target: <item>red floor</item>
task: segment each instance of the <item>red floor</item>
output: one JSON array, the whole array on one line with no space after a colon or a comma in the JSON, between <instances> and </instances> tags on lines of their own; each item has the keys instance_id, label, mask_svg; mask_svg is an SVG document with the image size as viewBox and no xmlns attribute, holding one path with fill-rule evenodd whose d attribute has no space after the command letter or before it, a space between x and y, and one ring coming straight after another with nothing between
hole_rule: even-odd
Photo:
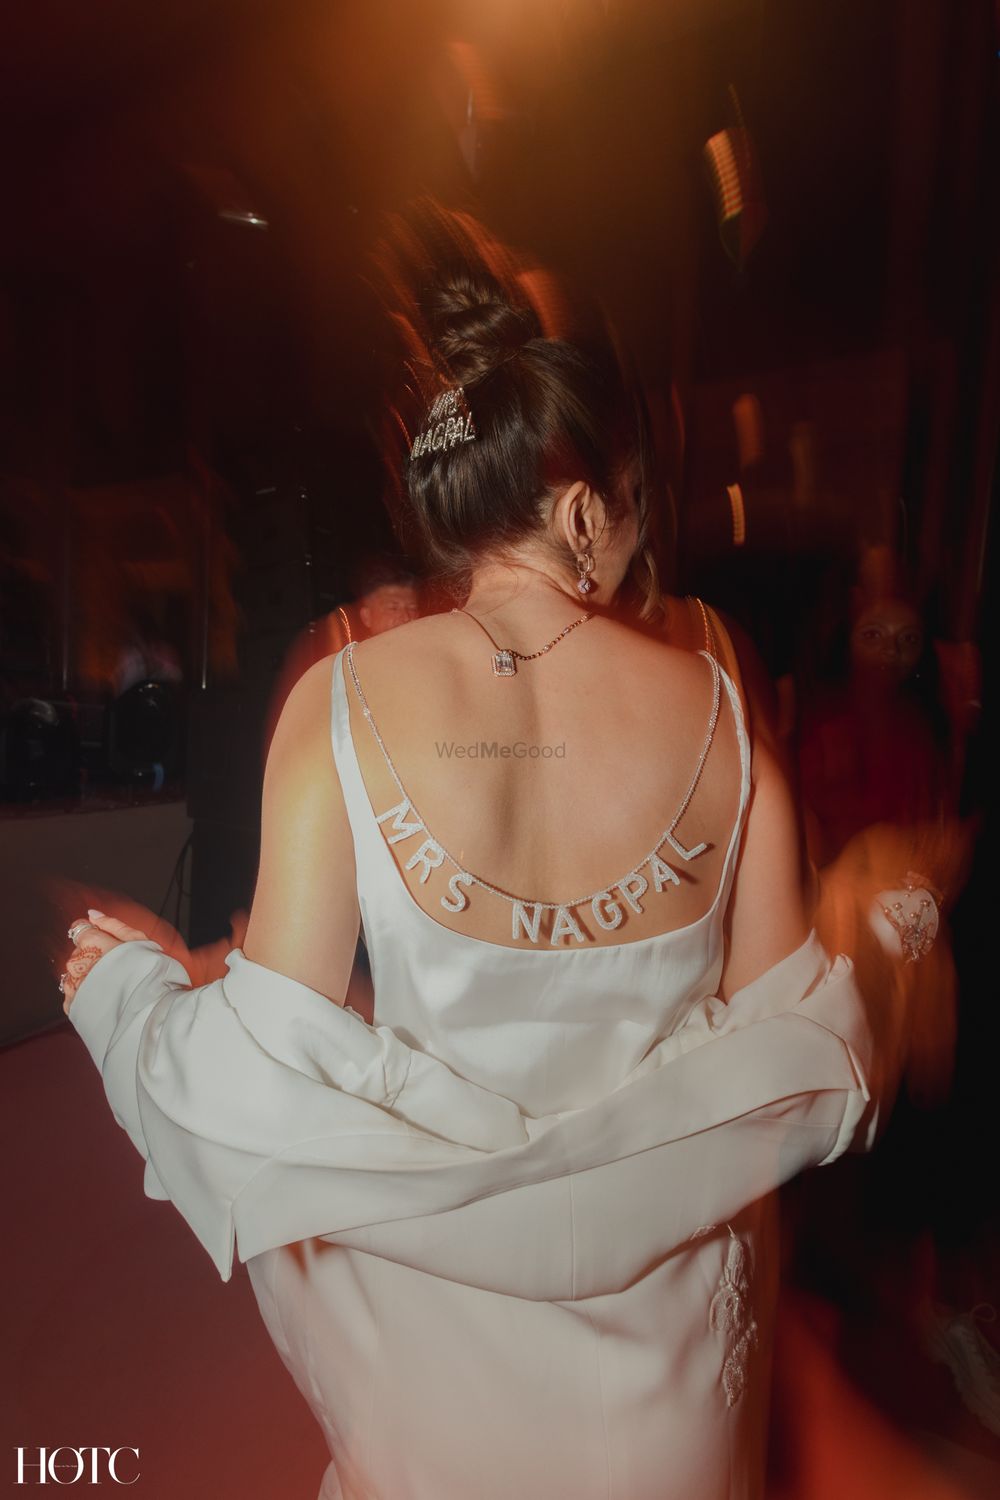
<instances>
[{"instance_id":1,"label":"red floor","mask_svg":"<svg viewBox=\"0 0 1000 1500\"><path fill-rule=\"evenodd\" d=\"M6 1213L4 1284L8 1289L4 1321L0 1493L29 1493L15 1485L16 1446L139 1446L142 1478L127 1493L152 1500L314 1500L326 1460L323 1436L267 1338L242 1265L227 1285L171 1205L149 1201L142 1194L142 1162L105 1103L100 1078L81 1042L68 1025L0 1053L0 1124L8 1146L3 1197Z\"/></svg>"}]
</instances>

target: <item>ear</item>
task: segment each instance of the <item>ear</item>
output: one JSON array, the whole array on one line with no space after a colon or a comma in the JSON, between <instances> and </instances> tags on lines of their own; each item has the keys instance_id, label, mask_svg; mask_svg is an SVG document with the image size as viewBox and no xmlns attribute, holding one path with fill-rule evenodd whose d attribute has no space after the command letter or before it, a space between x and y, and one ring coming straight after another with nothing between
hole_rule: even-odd
<instances>
[{"instance_id":1,"label":"ear","mask_svg":"<svg viewBox=\"0 0 1000 1500\"><path fill-rule=\"evenodd\" d=\"M553 508L552 517L556 534L574 554L591 550L604 529L607 518L606 506L600 496L583 481L576 481L557 496Z\"/></svg>"},{"instance_id":2,"label":"ear","mask_svg":"<svg viewBox=\"0 0 1000 1500\"><path fill-rule=\"evenodd\" d=\"M358 609L359 618L366 631L371 627L372 621L372 614L370 606L366 604L361 604Z\"/></svg>"}]
</instances>

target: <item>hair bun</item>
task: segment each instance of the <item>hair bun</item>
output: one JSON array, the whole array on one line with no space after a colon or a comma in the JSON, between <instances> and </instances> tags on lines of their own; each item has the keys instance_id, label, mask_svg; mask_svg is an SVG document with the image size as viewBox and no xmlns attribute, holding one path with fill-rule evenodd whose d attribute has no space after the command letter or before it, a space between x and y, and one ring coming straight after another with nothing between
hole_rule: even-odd
<instances>
[{"instance_id":1,"label":"hair bun","mask_svg":"<svg viewBox=\"0 0 1000 1500\"><path fill-rule=\"evenodd\" d=\"M434 352L458 383L465 384L481 378L530 341L541 336L541 326L530 307L514 305L500 282L488 274L462 269L441 276L426 295L425 310Z\"/></svg>"}]
</instances>

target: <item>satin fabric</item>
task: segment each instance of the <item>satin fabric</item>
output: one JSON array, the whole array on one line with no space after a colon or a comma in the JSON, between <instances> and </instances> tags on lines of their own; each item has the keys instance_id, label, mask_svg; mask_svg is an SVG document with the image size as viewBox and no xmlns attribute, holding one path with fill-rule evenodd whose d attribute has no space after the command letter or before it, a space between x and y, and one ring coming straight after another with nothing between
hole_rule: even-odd
<instances>
[{"instance_id":1,"label":"satin fabric","mask_svg":"<svg viewBox=\"0 0 1000 1500\"><path fill-rule=\"evenodd\" d=\"M296 982L232 953L227 978L192 991L183 968L151 942L129 943L107 955L82 984L70 1013L100 1070L116 1118L146 1159L146 1195L174 1201L227 1281L237 1239L241 1258L320 1233L384 1254L412 1240L411 1264L513 1295L551 1299L593 1295L621 1283L623 1266L675 1248L703 1224L725 1220L802 1167L833 1160L850 1144L868 1107L868 1034L847 959L830 962L813 934L800 949L725 1004L710 996L681 1030L662 1040L612 1094L579 1109L536 1118L403 1042L390 1027L374 1026ZM496 1224L504 1247L490 1233L459 1243L456 1220L435 1226L436 1217L465 1210L464 1226ZM631 1235L601 1252L602 1222L635 1210ZM650 1189L663 1196L656 1215L640 1212Z\"/></svg>"},{"instance_id":2,"label":"satin fabric","mask_svg":"<svg viewBox=\"0 0 1000 1500\"><path fill-rule=\"evenodd\" d=\"M375 1025L233 951L225 979L191 990L184 970L150 942L127 943L102 959L81 985L69 1014L101 1071L114 1113L145 1160L145 1192L174 1202L227 1281L235 1255L247 1262L262 1314L278 1349L325 1431L332 1454L322 1500L502 1500L747 1500L760 1492L773 1273L765 1230L773 1188L797 1172L871 1140L870 1036L849 960L829 958L815 937L725 1003L716 994L724 956L723 924L750 787L750 756L737 693L724 677L741 744L741 801L715 900L700 922L647 940L600 949L514 950L449 931L418 907L402 882L369 804L351 739L342 653L334 660L333 750L355 838L358 890L375 985ZM741 1299L746 1393L731 1401L722 1374L737 1345L713 1314L734 1235L744 1247L754 1274Z\"/></svg>"}]
</instances>

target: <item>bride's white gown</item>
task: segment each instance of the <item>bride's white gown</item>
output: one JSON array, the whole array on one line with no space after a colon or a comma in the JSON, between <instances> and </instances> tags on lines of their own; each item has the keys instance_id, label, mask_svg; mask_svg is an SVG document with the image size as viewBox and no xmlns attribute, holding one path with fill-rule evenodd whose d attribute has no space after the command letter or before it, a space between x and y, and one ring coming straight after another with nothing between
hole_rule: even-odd
<instances>
[{"instance_id":1,"label":"bride's white gown","mask_svg":"<svg viewBox=\"0 0 1000 1500\"><path fill-rule=\"evenodd\" d=\"M716 995L724 958L723 925L750 788L750 751L735 685L722 674L741 744L742 794L718 890L709 912L686 928L612 947L505 947L445 928L417 904L402 880L366 792L351 739L343 652L334 660L333 747L355 841L358 892L375 987L375 1025L233 952L226 978L192 992L182 969L150 942L126 944L101 960L81 986L69 1014L100 1068L114 1112L146 1159L146 1193L173 1200L228 1280L235 1248L246 1263L268 1331L327 1435L331 1456L321 1500L745 1500L760 1493L774 1276L767 1229L773 1188L803 1167L831 1160L874 1126L867 1083L869 1036L848 960L830 961L815 938L724 1004Z\"/></svg>"}]
</instances>

